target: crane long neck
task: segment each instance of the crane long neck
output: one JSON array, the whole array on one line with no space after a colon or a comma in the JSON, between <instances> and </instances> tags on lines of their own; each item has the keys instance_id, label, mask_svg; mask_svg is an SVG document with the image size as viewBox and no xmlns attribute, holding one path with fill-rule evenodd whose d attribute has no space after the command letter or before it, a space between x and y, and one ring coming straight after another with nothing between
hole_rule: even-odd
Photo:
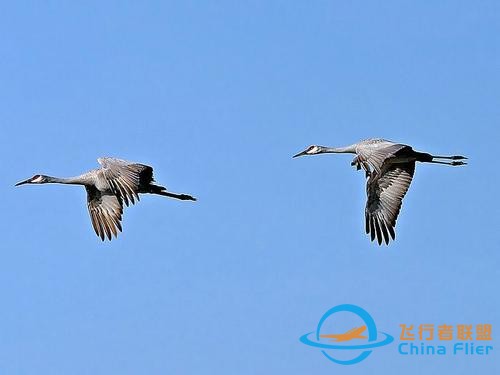
<instances>
[{"instance_id":1,"label":"crane long neck","mask_svg":"<svg viewBox=\"0 0 500 375\"><path fill-rule=\"evenodd\" d=\"M350 146L340 147L324 147L322 151L322 153L356 153L356 150L355 145L348 145Z\"/></svg>"},{"instance_id":2,"label":"crane long neck","mask_svg":"<svg viewBox=\"0 0 500 375\"><path fill-rule=\"evenodd\" d=\"M84 175L80 175L82 176L79 176L64 178L55 177L47 176L47 183L71 184L78 185L86 185L90 182Z\"/></svg>"}]
</instances>

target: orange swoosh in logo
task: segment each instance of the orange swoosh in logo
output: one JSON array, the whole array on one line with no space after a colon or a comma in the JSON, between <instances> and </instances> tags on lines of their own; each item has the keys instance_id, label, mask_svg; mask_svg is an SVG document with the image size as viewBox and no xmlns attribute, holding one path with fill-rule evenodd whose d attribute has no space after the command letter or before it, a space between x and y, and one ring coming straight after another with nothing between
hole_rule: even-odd
<instances>
[{"instance_id":1,"label":"orange swoosh in logo","mask_svg":"<svg viewBox=\"0 0 500 375\"><path fill-rule=\"evenodd\" d=\"M320 334L320 338L325 338L332 339L329 341L338 342L342 342L349 341L355 339L364 339L368 337L362 335L362 333L366 330L366 326L360 326L347 331L345 333L339 334Z\"/></svg>"}]
</instances>

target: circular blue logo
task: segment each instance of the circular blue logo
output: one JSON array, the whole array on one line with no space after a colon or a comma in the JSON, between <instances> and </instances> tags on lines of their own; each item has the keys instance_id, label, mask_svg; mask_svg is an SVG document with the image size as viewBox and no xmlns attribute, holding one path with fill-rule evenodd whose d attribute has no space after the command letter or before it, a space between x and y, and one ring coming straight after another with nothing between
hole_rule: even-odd
<instances>
[{"instance_id":1,"label":"circular blue logo","mask_svg":"<svg viewBox=\"0 0 500 375\"><path fill-rule=\"evenodd\" d=\"M316 330L308 333L300 337L300 341L306 345L322 349L321 351L326 358L333 362L344 365L352 365L360 362L367 358L372 352L372 349L389 344L394 340L392 336L382 332L378 332L374 320L367 311L358 306L349 304L343 304L332 308L325 313L320 320ZM325 322L332 316L341 312L345 312L353 314L358 317L363 321L364 325L350 329L343 333L327 334L323 333ZM333 354L336 350L343 351L351 350L358 351L362 350L362 352L351 359L347 360L334 358ZM356 340L356 344L347 344L352 340ZM366 332L367 336L363 336ZM361 340L365 341L360 343Z\"/></svg>"}]
</instances>

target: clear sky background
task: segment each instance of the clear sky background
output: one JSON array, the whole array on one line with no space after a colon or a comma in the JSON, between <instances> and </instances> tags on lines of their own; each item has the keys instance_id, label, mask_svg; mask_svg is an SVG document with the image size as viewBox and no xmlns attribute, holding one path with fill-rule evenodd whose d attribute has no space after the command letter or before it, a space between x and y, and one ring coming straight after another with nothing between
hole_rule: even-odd
<instances>
[{"instance_id":1,"label":"clear sky background","mask_svg":"<svg viewBox=\"0 0 500 375\"><path fill-rule=\"evenodd\" d=\"M299 342L300 335L313 330L325 310L342 303L357 304L370 311L380 330L399 336L399 323L492 323L494 340L500 333L499 271L500 266L497 156L500 130L500 4L495 1L407 1L89 2L4 2L0 7L0 114L3 173L0 190L2 241L0 267L0 373L5 374L350 374L493 373L500 365L498 349L489 357L402 357L394 344L375 351L366 361L348 368L329 363L318 351ZM350 167L350 155L325 155L291 160L291 156L312 143L339 147L370 137L381 137L413 145L414 149L440 154L465 154L471 161L464 169L420 164L398 221L396 241L390 247L377 247L364 234L365 177ZM195 203L145 195L139 204L125 210L122 233L116 241L102 243L91 229L84 188L71 186L12 186L36 173L69 177L96 167L99 156L113 156L153 165L157 181L173 191L192 194L200 199Z\"/></svg>"}]
</instances>

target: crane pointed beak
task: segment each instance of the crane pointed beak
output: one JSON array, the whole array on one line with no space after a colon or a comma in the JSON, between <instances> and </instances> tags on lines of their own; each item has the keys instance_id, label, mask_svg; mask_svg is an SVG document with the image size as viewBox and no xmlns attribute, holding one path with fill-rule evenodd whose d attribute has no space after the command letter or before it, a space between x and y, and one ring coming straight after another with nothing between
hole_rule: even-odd
<instances>
[{"instance_id":1,"label":"crane pointed beak","mask_svg":"<svg viewBox=\"0 0 500 375\"><path fill-rule=\"evenodd\" d=\"M294 155L293 157L292 155L292 158L301 157L299 156L307 155L307 152L305 151L303 151L299 153Z\"/></svg>"},{"instance_id":2,"label":"crane pointed beak","mask_svg":"<svg viewBox=\"0 0 500 375\"><path fill-rule=\"evenodd\" d=\"M29 183L31 180L32 179L26 179L28 180L21 181L15 184L15 186L18 186Z\"/></svg>"}]
</instances>

